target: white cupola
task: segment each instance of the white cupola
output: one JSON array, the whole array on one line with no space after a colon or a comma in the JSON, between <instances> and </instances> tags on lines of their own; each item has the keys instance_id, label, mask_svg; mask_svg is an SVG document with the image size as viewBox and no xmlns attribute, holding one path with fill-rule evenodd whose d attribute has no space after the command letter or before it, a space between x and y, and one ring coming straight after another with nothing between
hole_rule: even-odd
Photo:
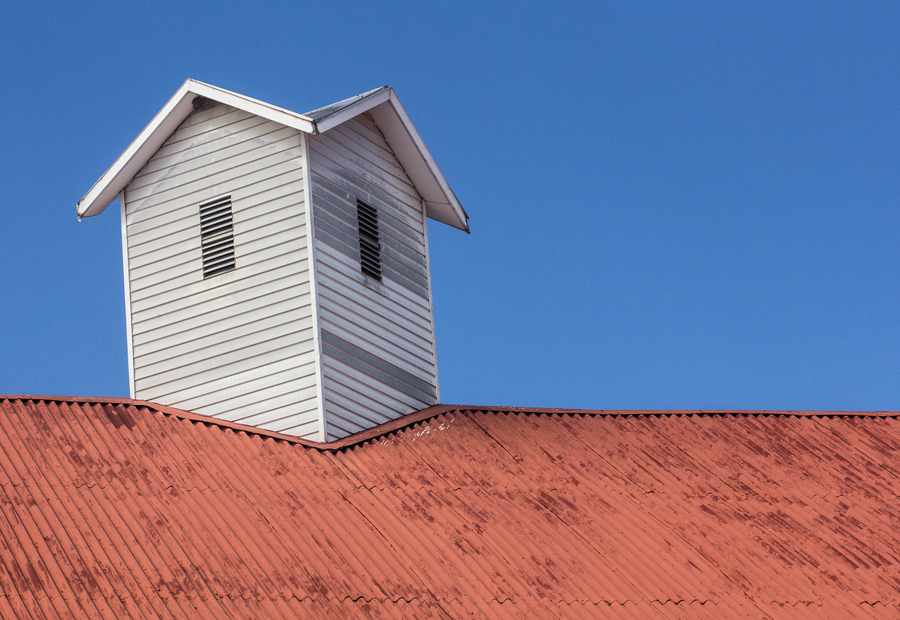
<instances>
[{"instance_id":1,"label":"white cupola","mask_svg":"<svg viewBox=\"0 0 900 620\"><path fill-rule=\"evenodd\" d=\"M440 402L428 250L426 217L468 232L466 215L391 88L384 87L302 115L189 79L78 203L78 218L99 215L116 197L120 199L131 397L318 441L331 441Z\"/></svg>"}]
</instances>

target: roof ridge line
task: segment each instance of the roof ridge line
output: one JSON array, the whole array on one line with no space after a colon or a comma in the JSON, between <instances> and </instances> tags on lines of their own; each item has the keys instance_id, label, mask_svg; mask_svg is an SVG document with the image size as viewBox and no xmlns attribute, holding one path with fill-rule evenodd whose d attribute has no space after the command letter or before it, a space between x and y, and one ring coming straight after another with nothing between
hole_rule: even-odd
<instances>
[{"instance_id":1,"label":"roof ridge line","mask_svg":"<svg viewBox=\"0 0 900 620\"><path fill-rule=\"evenodd\" d=\"M143 407L168 415L198 423L214 425L220 427L288 442L323 451L338 451L395 431L449 411L470 409L451 405L435 405L372 428L348 436L332 442L318 442L294 436L191 412L153 402L128 398L102 397L84 397L45 395L0 395L0 400L10 400L60 402Z\"/></svg>"},{"instance_id":2,"label":"roof ridge line","mask_svg":"<svg viewBox=\"0 0 900 620\"><path fill-rule=\"evenodd\" d=\"M833 410L829 411L801 410L705 409L593 409L559 408L511 407L456 405L451 405L455 409L470 411L511 412L520 413L602 415L705 415L764 415L810 417L900 417L900 411L845 411Z\"/></svg>"},{"instance_id":3,"label":"roof ridge line","mask_svg":"<svg viewBox=\"0 0 900 620\"><path fill-rule=\"evenodd\" d=\"M900 411L835 411L706 409L702 410L612 410L479 406L448 404L437 404L332 442L319 442L171 407L152 402L124 397L87 397L44 395L0 395L0 400L23 400L93 404L105 404L142 407L187 420L287 442L322 451L334 452L352 447L452 411L469 412L520 413L544 415L638 416L727 415L752 415L802 417L861 417L900 418Z\"/></svg>"}]
</instances>

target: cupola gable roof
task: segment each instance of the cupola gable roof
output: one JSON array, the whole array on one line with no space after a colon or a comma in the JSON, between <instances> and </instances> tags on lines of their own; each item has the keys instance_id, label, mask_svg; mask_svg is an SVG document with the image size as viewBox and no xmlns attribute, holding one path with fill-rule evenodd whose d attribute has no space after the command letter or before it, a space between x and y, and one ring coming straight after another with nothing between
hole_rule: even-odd
<instances>
[{"instance_id":1,"label":"cupola gable roof","mask_svg":"<svg viewBox=\"0 0 900 620\"><path fill-rule=\"evenodd\" d=\"M199 96L219 102L312 135L323 133L365 112L371 115L425 203L427 217L468 232L468 216L450 187L391 87L385 86L306 113L300 114L189 78L77 204L78 218L98 215L112 202L194 109L195 101Z\"/></svg>"}]
</instances>

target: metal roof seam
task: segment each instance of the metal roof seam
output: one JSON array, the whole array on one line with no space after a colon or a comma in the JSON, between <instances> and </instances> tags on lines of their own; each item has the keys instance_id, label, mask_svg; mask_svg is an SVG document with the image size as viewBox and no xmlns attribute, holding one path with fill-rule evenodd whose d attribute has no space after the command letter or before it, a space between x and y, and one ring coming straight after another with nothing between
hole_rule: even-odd
<instances>
[{"instance_id":1,"label":"metal roof seam","mask_svg":"<svg viewBox=\"0 0 900 620\"><path fill-rule=\"evenodd\" d=\"M202 452L212 452L222 457L215 459L215 464L225 477L233 479L240 487L232 490L245 498L252 507L251 513L255 514L265 522L269 532L275 536L275 544L265 544L264 560L270 566L258 565L260 584L270 581L271 564L278 565L286 569L290 566L307 574L307 581L312 584L315 580L304 568L304 559L290 552L291 535L278 525L278 521L265 516L267 508L258 502L254 502L250 499L255 489L265 488L264 480L257 475L262 463L268 465L269 459L259 452L254 460L242 451L233 449L234 443L226 440L226 435L218 433L197 435L197 440L203 444L197 447ZM250 437L251 443L261 451L270 449L273 443L263 441L258 437ZM241 526L242 531L254 532L259 530L252 520ZM262 496L262 500L281 498L278 488L272 487L273 492ZM263 541L248 540L255 548L262 549ZM281 580L280 584L273 584L279 589L287 589L287 584ZM235 522L244 522L240 515L236 515Z\"/></svg>"},{"instance_id":2,"label":"metal roof seam","mask_svg":"<svg viewBox=\"0 0 900 620\"><path fill-rule=\"evenodd\" d=\"M103 585L109 583L107 572L115 562L111 562L103 571L98 568L104 564L99 555L95 553L91 562L86 564L85 569L80 573L80 577L99 587L99 591L92 598L103 597L109 599L116 591L110 583L107 588ZM83 485L72 486L73 489L85 490L89 488L94 489L94 493L100 496L113 492L114 483L104 473L105 483L91 484L85 480ZM46 403L42 403L35 409L44 415L44 425L45 437L51 437L53 432L47 433L49 416L54 415ZM45 458L42 464L42 469L53 471L56 467L56 459L50 458ZM51 403L57 410L56 419L64 419L60 415L60 408L55 403ZM64 528L68 535L75 534L74 528ZM71 514L71 510L67 512L57 514ZM58 507L62 508L65 504L60 503ZM91 587L87 589L90 597Z\"/></svg>"},{"instance_id":3,"label":"metal roof seam","mask_svg":"<svg viewBox=\"0 0 900 620\"><path fill-rule=\"evenodd\" d=\"M589 537L584 536L577 527L570 523L560 514L556 511L543 499L537 497L530 493L526 490L525 492L535 506L540 506L549 513L553 515L558 522L568 529L589 548L602 557L605 556L604 552L593 544ZM615 580L615 575L607 574L602 574L602 580L607 582ZM572 548L570 552L573 556L578 556L580 562L580 557L577 548ZM586 564L584 568L586 572L590 572L590 564ZM513 455L517 462L521 462L521 456ZM497 439L501 444L506 445L510 442L505 440L501 441ZM580 572L575 574L576 579L580 578ZM634 589L633 583L629 586ZM524 414L527 419L528 414ZM598 567L604 563L599 563ZM483 429L483 425L479 425Z\"/></svg>"},{"instance_id":4,"label":"metal roof seam","mask_svg":"<svg viewBox=\"0 0 900 620\"><path fill-rule=\"evenodd\" d=\"M132 539L137 543L139 538L135 531L142 531L140 527L134 528L132 523L128 521L129 511L122 509L110 512L114 504L109 498L110 494L120 495L122 489L101 488L95 485L93 494L74 494L73 498L82 503L82 508L88 515L86 522L89 531L104 534L98 538L114 542L107 551L112 565L118 565L121 560L123 566L138 566L138 570L129 572L129 577L136 577L134 583L136 592L143 592L143 596L151 596L157 590L155 580L145 571L148 565L152 565L155 573L159 570L152 559L148 558L140 544L132 544Z\"/></svg>"},{"instance_id":5,"label":"metal roof seam","mask_svg":"<svg viewBox=\"0 0 900 620\"><path fill-rule=\"evenodd\" d=\"M516 557L516 545L508 543L503 537L493 537L486 535L474 552L475 556L484 556L484 560L478 559L474 562L483 567L489 567L486 571L482 568L482 574L493 576L493 586L508 592L512 592L520 598L533 597L535 593L534 584L528 584L521 574L506 563L503 558ZM470 516L466 516L461 508L468 504L465 498L457 498L458 493L454 493L442 502L458 521L461 529L455 528L460 535L463 530L478 529L479 525ZM478 573L472 571L473 575Z\"/></svg>"},{"instance_id":6,"label":"metal roof seam","mask_svg":"<svg viewBox=\"0 0 900 620\"><path fill-rule=\"evenodd\" d=\"M203 482L202 487L195 490L188 490L183 496L187 501L201 507L202 513L198 524L208 524L217 531L227 526L247 522L246 520L228 518L232 511L218 509L216 500L220 494L229 490L211 479ZM243 588L241 596L245 598L250 594L250 598L260 600L263 591L266 597L271 597L278 588L277 584L271 583L265 567L257 565L255 570L250 564L245 567L252 575L251 579L241 579L243 586L248 580L256 583L252 586L255 594ZM146 429L155 435L161 443L168 446L173 453L188 461L191 457L192 446L181 440L181 436L165 432L167 423L161 424L157 423ZM219 456L222 452L208 443L209 447L206 452L213 455L203 469L209 469L211 465L221 471L223 464L230 466L234 459L224 459ZM223 544L234 544L212 539L204 545L211 553L207 553L207 557L216 554L214 550ZM252 536L248 536L240 544L249 551L261 549ZM277 555L277 550L270 547L262 557L272 558ZM234 488L230 490L240 497L247 497L243 490ZM241 482L246 476L248 470L243 470L244 476L231 478ZM193 545L195 543L187 537L182 544ZM221 435L217 433L208 435L208 439L214 439ZM217 563L221 566L225 558L220 556ZM159 421L165 420L165 416L155 419ZM191 428L193 424L187 423L187 427ZM196 436L193 430L189 436ZM246 526L241 526L242 531L246 530Z\"/></svg>"},{"instance_id":7,"label":"metal roof seam","mask_svg":"<svg viewBox=\"0 0 900 620\"><path fill-rule=\"evenodd\" d=\"M513 571L501 576L500 571L507 568L501 558L510 557L512 550L511 545L504 545L505 541L486 537L482 543L484 548L477 551L490 551L490 554L485 554L485 560L480 559L475 562L482 567L482 574L489 574L494 576L495 582L503 581L502 587L515 593L521 601L525 593L532 596L536 593L533 584L528 584L518 572ZM465 500L459 499L452 505L448 500L444 502L448 509L458 518L464 529L468 527L473 529L477 524L460 510L460 505L465 505ZM504 600L515 600L516 597L507 595ZM495 583L496 586L501 587L501 583ZM483 553L475 553L480 557ZM483 567L489 567L486 572Z\"/></svg>"},{"instance_id":8,"label":"metal roof seam","mask_svg":"<svg viewBox=\"0 0 900 620\"><path fill-rule=\"evenodd\" d=\"M36 564L32 562L29 563L29 581L41 586L42 590L46 592L46 584L42 583L40 575L38 571L45 572L41 569L45 567L48 569L43 581L58 582L62 582L62 586L58 586L61 592L60 596L64 596L65 589L69 589L70 593L66 598L79 598L76 591L79 585L84 593L89 589L89 585L84 583L81 579L76 579L74 584L69 581L63 574L65 570L60 571L58 570L54 571L54 563L46 563L46 558ZM41 493L42 497L36 497L36 494L42 490L40 485L30 486L23 485L19 486L12 482L12 485L17 495L28 493L28 495L24 497L26 505L38 505L44 501L52 502L51 495L55 489L50 488ZM68 556L64 549L69 545L63 545L63 549L44 549L48 546L49 540L45 538L35 544L35 551L39 557L49 552L55 556L58 553L66 558L70 565L74 563ZM35 520L41 517L46 517L46 515L36 514L38 515L31 515L34 525L43 533L47 530L45 526ZM30 476L34 476L29 472L28 462L22 458L19 468L11 461L17 472L28 471ZM35 469L41 472L40 476L44 477L44 473L41 469L36 467ZM7 496L11 495L12 489L6 492ZM7 422L13 425L13 420ZM4 429L4 431L9 437L9 433ZM23 519L22 525L26 525Z\"/></svg>"},{"instance_id":9,"label":"metal roof seam","mask_svg":"<svg viewBox=\"0 0 900 620\"><path fill-rule=\"evenodd\" d=\"M362 505L356 501L350 501L345 495L344 499L353 509L368 525L372 532L377 533L379 537L387 547L391 548L396 557L403 557L401 550L392 541L392 537L388 536L374 519L364 510ZM416 586L423 592L428 590L427 580L422 579L415 567L405 562L400 562L404 573L411 577L417 582ZM359 499L369 499L373 506L381 503L377 498L376 494L371 492L363 496L359 496Z\"/></svg>"},{"instance_id":10,"label":"metal roof seam","mask_svg":"<svg viewBox=\"0 0 900 620\"><path fill-rule=\"evenodd\" d=\"M103 536L91 536L80 539L83 544L79 553L83 553L85 548L89 550L92 557L89 565L94 568L99 569L106 578L113 574L117 574L118 578L129 584L129 592L141 592L143 588L135 581L128 578L132 576L127 572L121 570L116 561L118 550L106 549L102 542ZM67 501L70 506L74 503L76 510L69 510L58 514L65 514L69 519L76 518L75 527L66 527L65 532L103 532L103 524L90 524L93 512L89 504L83 500L81 493L67 493L64 498L63 493L59 496L63 507ZM64 407L58 407L57 415L52 418L56 422L63 422L71 426L73 420L69 419L70 409L68 405ZM44 469L50 469L47 465L54 464L54 459L44 457ZM82 488L92 486L86 482L74 488ZM129 598L124 599L126 603L133 599ZM79 526L79 522L83 524L83 530ZM93 548L99 544L99 549ZM105 555L106 562L102 561ZM85 575L91 574L86 571Z\"/></svg>"},{"instance_id":11,"label":"metal roof seam","mask_svg":"<svg viewBox=\"0 0 900 620\"><path fill-rule=\"evenodd\" d=\"M706 553L690 544L690 542L686 540L681 536L679 536L687 547L692 549L699 557L703 557L706 562L717 571L722 574L722 576L730 581L732 581L730 577L725 573L721 569ZM632 480L631 482L640 488L643 486L638 481ZM660 521L660 525L665 528L668 526ZM628 493L623 493L623 497L630 497ZM593 448L588 444L585 444L591 449ZM576 436L577 437L583 441L582 437ZM601 455L601 459L606 460ZM677 536L678 536L677 532L673 532ZM639 503L636 507L640 507Z\"/></svg>"},{"instance_id":12,"label":"metal roof seam","mask_svg":"<svg viewBox=\"0 0 900 620\"><path fill-rule=\"evenodd\" d=\"M531 506L540 506L555 518L558 523L562 524L564 528L573 532L577 538L579 538L586 548L592 548L603 557L603 553L585 537L580 535L577 529L572 529L572 524L567 523L562 517L547 506L545 501L524 490L525 495L529 498ZM576 547L570 550L571 557L576 558L580 561L581 556ZM573 576L571 573L563 578L567 579L581 580L580 572L576 572ZM615 580L614 575L607 574L603 576L603 581ZM504 548L504 555L510 555L510 548L508 546ZM509 516L515 519L515 513L510 513ZM583 589L585 584L583 582L579 587ZM511 545L515 547L515 541L511 541ZM574 600L577 596L574 596L569 599ZM502 538L497 542L503 542ZM518 463L522 460L517 458ZM631 585L632 591L635 587ZM504 444L509 442L500 442ZM586 568L590 565L585 565ZM561 573L560 577L563 577Z\"/></svg>"},{"instance_id":13,"label":"metal roof seam","mask_svg":"<svg viewBox=\"0 0 900 620\"><path fill-rule=\"evenodd\" d=\"M84 593L88 589L81 579L76 579L76 584L72 583L58 572L54 576L52 567L54 562L48 562L48 555L56 555L49 547L49 540L43 535L46 530L37 520L43 516L38 510L34 510L10 523L4 518L4 525L0 530L0 535L4 542L4 547L12 551L15 563L11 572L15 575L14 581L24 582L26 589L31 590L35 601L49 597L48 582L62 581L63 585L58 591L62 597L67 586L70 590L69 599L78 598L76 585L80 585ZM26 506L38 506L42 500L49 500L49 493L43 493L43 497L34 497L43 490L40 485L30 485L26 483L33 475L30 471L40 471L42 476L44 472L37 464L29 461L26 454L21 454L17 449L14 456L7 451L2 462L3 471L10 483L3 485L3 503L7 506L21 505ZM40 541L36 539L32 549L27 545L18 544L14 535L17 529L23 529L27 532L36 529L41 533ZM22 422L18 414L14 419L4 420L2 432L9 438L27 436L25 433L16 432L16 424ZM44 580L41 579L41 573L45 573ZM18 484L13 476L19 479Z\"/></svg>"}]
</instances>

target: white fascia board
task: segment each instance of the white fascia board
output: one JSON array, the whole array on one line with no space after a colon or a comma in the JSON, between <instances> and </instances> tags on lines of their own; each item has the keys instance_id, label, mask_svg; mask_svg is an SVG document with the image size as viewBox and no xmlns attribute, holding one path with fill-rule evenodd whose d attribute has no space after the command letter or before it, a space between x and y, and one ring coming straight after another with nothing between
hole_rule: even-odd
<instances>
[{"instance_id":1,"label":"white fascia board","mask_svg":"<svg viewBox=\"0 0 900 620\"><path fill-rule=\"evenodd\" d=\"M425 202L427 215L433 219L469 233L468 217L402 106L393 89L389 89L390 98L368 110L373 117L413 183Z\"/></svg>"},{"instance_id":2,"label":"white fascia board","mask_svg":"<svg viewBox=\"0 0 900 620\"><path fill-rule=\"evenodd\" d=\"M191 92L199 95L281 124L308 133L314 133L316 129L315 124L311 118L276 106L207 84L193 80L188 80Z\"/></svg>"},{"instance_id":3,"label":"white fascia board","mask_svg":"<svg viewBox=\"0 0 900 620\"><path fill-rule=\"evenodd\" d=\"M393 93L393 88L388 88L380 92L345 108L336 113L321 120L316 123L316 133L322 133L351 119L389 100Z\"/></svg>"},{"instance_id":4,"label":"white fascia board","mask_svg":"<svg viewBox=\"0 0 900 620\"><path fill-rule=\"evenodd\" d=\"M299 130L308 133L315 133L315 125L310 118L272 105L197 81L188 79L129 146L91 188L77 205L78 218L98 215L111 203L193 110L193 100L199 95Z\"/></svg>"},{"instance_id":5,"label":"white fascia board","mask_svg":"<svg viewBox=\"0 0 900 620\"><path fill-rule=\"evenodd\" d=\"M195 96L189 92L189 80L183 84L138 136L107 170L78 203L77 214L79 218L93 216L102 212L165 141L192 111L192 103Z\"/></svg>"}]
</instances>

